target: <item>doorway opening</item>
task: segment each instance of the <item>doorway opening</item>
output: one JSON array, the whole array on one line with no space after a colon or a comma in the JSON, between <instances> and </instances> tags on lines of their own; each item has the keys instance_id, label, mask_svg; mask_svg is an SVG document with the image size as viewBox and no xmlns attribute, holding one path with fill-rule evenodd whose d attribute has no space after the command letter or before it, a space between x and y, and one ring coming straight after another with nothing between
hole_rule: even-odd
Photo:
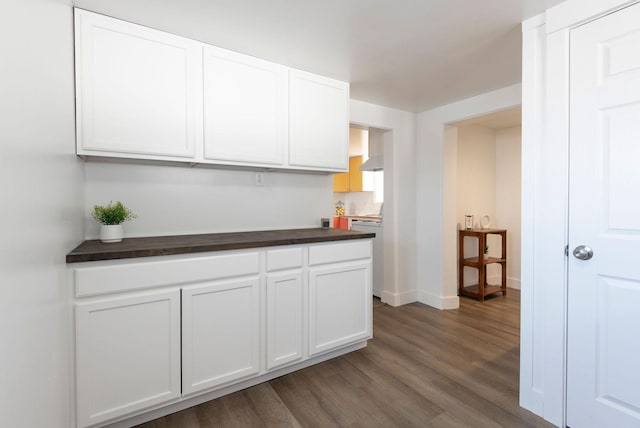
<instances>
[{"instance_id":1,"label":"doorway opening","mask_svg":"<svg viewBox=\"0 0 640 428\"><path fill-rule=\"evenodd\" d=\"M387 160L392 161L392 154L389 150L393 141L393 131L362 124L351 123L349 130L349 171L333 175L333 201L335 210L334 227L338 228L375 233L373 243L372 294L383 302L389 301L389 295L393 295L388 278L394 276L395 267L391 265L393 249L389 247L389 239L385 237L384 230L385 218L390 219L389 224L393 221L393 207L391 187L393 180L389 173L388 180L384 180L385 158L385 151L387 151ZM385 193L390 196L386 207L391 215L385 216L383 210Z\"/></svg>"},{"instance_id":2,"label":"doorway opening","mask_svg":"<svg viewBox=\"0 0 640 428\"><path fill-rule=\"evenodd\" d=\"M498 291L503 279L502 269L506 270L505 278L507 289L520 289L521 209L521 106L457 122L448 127L448 133L455 134L456 146L451 152L454 156L447 165L456 171L450 173L455 181L455 211L450 214L455 215L456 230L471 227L475 230L500 229L506 231L506 251L503 250L501 236L497 234L487 234L484 248L478 248L478 238L466 236L461 240L456 240L456 244L463 246L461 253L457 247L456 255L463 254L464 259L476 257L496 262L485 265L484 283L487 297L503 294ZM462 278L458 277L458 284L470 290L479 280L479 269L465 265L462 269Z\"/></svg>"}]
</instances>

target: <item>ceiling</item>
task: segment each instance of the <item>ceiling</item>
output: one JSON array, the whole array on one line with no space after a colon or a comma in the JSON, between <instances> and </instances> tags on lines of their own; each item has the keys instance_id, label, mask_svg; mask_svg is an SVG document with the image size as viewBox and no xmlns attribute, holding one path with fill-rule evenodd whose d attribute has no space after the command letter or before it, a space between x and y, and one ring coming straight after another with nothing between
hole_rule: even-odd
<instances>
[{"instance_id":1,"label":"ceiling","mask_svg":"<svg viewBox=\"0 0 640 428\"><path fill-rule=\"evenodd\" d=\"M351 98L404 110L418 112L520 82L521 78L521 22L564 0L268 0L74 0L75 6L145 25L296 68L351 82Z\"/></svg>"},{"instance_id":2,"label":"ceiling","mask_svg":"<svg viewBox=\"0 0 640 428\"><path fill-rule=\"evenodd\" d=\"M521 107L519 106L513 108L461 121L454 124L459 127L464 126L479 126L492 129L499 129L510 128L518 126L521 126Z\"/></svg>"}]
</instances>

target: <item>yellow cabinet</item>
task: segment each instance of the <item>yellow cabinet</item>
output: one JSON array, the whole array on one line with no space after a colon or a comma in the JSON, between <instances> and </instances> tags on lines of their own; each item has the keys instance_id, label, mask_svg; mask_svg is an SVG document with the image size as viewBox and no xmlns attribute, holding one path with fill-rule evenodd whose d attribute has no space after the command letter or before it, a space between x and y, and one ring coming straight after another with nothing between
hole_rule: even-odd
<instances>
[{"instance_id":1,"label":"yellow cabinet","mask_svg":"<svg viewBox=\"0 0 640 428\"><path fill-rule=\"evenodd\" d=\"M334 174L334 185L333 192L359 192L363 191L363 184L362 173L359 169L363 162L363 156L355 156L349 158L349 172Z\"/></svg>"},{"instance_id":2,"label":"yellow cabinet","mask_svg":"<svg viewBox=\"0 0 640 428\"><path fill-rule=\"evenodd\" d=\"M337 173L333 175L333 192L349 192L350 185L349 181L350 175L349 171L344 173Z\"/></svg>"}]
</instances>

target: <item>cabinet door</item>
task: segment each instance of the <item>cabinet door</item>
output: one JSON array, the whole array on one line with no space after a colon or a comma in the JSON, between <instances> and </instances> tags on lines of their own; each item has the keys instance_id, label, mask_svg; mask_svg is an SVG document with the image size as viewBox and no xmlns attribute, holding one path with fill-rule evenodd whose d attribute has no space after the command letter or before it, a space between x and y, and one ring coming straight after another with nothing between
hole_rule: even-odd
<instances>
[{"instance_id":1,"label":"cabinet door","mask_svg":"<svg viewBox=\"0 0 640 428\"><path fill-rule=\"evenodd\" d=\"M196 142L200 141L202 116L201 97L201 44L197 42L141 26L81 10L75 8L77 127L77 154L158 159L177 159L194 158Z\"/></svg>"},{"instance_id":2,"label":"cabinet door","mask_svg":"<svg viewBox=\"0 0 640 428\"><path fill-rule=\"evenodd\" d=\"M370 260L364 261L309 268L309 354L313 355L331 350L347 344L370 338L372 317L371 264Z\"/></svg>"},{"instance_id":3,"label":"cabinet door","mask_svg":"<svg viewBox=\"0 0 640 428\"><path fill-rule=\"evenodd\" d=\"M349 182L350 178L350 172L346 172L344 173L337 173L333 175L333 192L336 193L349 192L350 190Z\"/></svg>"},{"instance_id":4,"label":"cabinet door","mask_svg":"<svg viewBox=\"0 0 640 428\"><path fill-rule=\"evenodd\" d=\"M361 156L349 157L349 187L351 192L359 192L363 191L363 172L359 169L363 162L363 157Z\"/></svg>"},{"instance_id":5,"label":"cabinet door","mask_svg":"<svg viewBox=\"0 0 640 428\"><path fill-rule=\"evenodd\" d=\"M246 278L184 288L182 292L182 381L183 395L212 388L259 373L259 324L260 323L258 277Z\"/></svg>"},{"instance_id":6,"label":"cabinet door","mask_svg":"<svg viewBox=\"0 0 640 428\"><path fill-rule=\"evenodd\" d=\"M349 85L346 83L307 73L296 70L290 70L289 79L289 165L296 167L332 171L346 171L348 167L348 154L349 114L348 110L349 100Z\"/></svg>"},{"instance_id":7,"label":"cabinet door","mask_svg":"<svg viewBox=\"0 0 640 428\"><path fill-rule=\"evenodd\" d=\"M275 165L282 165L284 160L283 151L287 139L286 94L287 73L283 66L207 45L204 51L204 112L205 138L204 159Z\"/></svg>"},{"instance_id":8,"label":"cabinet door","mask_svg":"<svg viewBox=\"0 0 640 428\"><path fill-rule=\"evenodd\" d=\"M302 277L301 270L293 273L271 274L267 277L267 369L273 369L292 362L302 359L303 355L303 308Z\"/></svg>"},{"instance_id":9,"label":"cabinet door","mask_svg":"<svg viewBox=\"0 0 640 428\"><path fill-rule=\"evenodd\" d=\"M79 425L83 427L95 424L179 398L180 392L180 290L137 294L133 296L97 300L89 303L76 303L77 412Z\"/></svg>"}]
</instances>

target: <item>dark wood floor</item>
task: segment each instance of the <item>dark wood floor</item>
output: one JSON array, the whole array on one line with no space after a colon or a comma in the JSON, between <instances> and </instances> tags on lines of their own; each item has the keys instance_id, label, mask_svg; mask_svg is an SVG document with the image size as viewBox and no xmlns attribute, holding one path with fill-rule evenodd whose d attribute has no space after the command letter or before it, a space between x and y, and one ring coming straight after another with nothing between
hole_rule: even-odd
<instances>
[{"instance_id":1,"label":"dark wood floor","mask_svg":"<svg viewBox=\"0 0 640 428\"><path fill-rule=\"evenodd\" d=\"M146 428L247 427L471 427L552 427L543 420L518 406L519 338L519 292L510 288L508 297L497 296L482 303L462 297L459 310L439 311L418 303L395 308L374 301L374 336L367 348L142 425Z\"/></svg>"}]
</instances>

